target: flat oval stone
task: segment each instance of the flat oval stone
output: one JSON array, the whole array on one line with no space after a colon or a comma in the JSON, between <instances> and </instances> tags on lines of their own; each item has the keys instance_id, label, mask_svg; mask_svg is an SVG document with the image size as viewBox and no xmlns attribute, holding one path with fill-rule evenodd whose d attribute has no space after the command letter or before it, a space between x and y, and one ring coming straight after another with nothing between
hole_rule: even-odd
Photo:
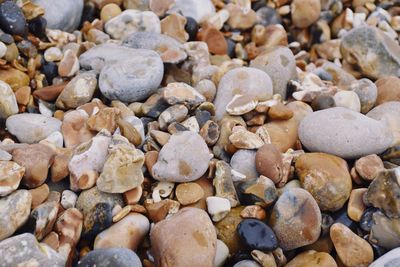
<instances>
[{"instance_id":1,"label":"flat oval stone","mask_svg":"<svg viewBox=\"0 0 400 267\"><path fill-rule=\"evenodd\" d=\"M376 99L376 104L379 105L385 102L394 101L400 101L400 79L397 77L391 76L387 76L379 79L375 82L378 92L377 101Z\"/></svg>"},{"instance_id":2,"label":"flat oval stone","mask_svg":"<svg viewBox=\"0 0 400 267\"><path fill-rule=\"evenodd\" d=\"M256 169L256 152L252 150L241 149L236 152L233 155L231 159L230 164L233 170L237 171L240 173L245 175L247 179L256 178L258 177L258 173Z\"/></svg>"},{"instance_id":3,"label":"flat oval stone","mask_svg":"<svg viewBox=\"0 0 400 267\"><path fill-rule=\"evenodd\" d=\"M187 55L184 49L183 45L173 38L167 35L151 32L135 32L125 37L122 44L127 47L138 49L148 49L157 52L160 56L164 63L170 63L175 64L180 62L186 59Z\"/></svg>"},{"instance_id":4,"label":"flat oval stone","mask_svg":"<svg viewBox=\"0 0 400 267\"><path fill-rule=\"evenodd\" d=\"M264 251L271 251L275 250L278 246L278 242L276 237L272 229L267 225L261 221L256 219L245 219L237 226L237 230L240 237L243 242L251 249L256 249Z\"/></svg>"},{"instance_id":5,"label":"flat oval stone","mask_svg":"<svg viewBox=\"0 0 400 267\"><path fill-rule=\"evenodd\" d=\"M44 17L47 22L47 27L50 29L58 29L64 31L71 32L77 29L80 23L83 10L84 2L83 0L60 0L56 1L48 0L33 0L32 2L39 5L45 9L45 13Z\"/></svg>"},{"instance_id":6,"label":"flat oval stone","mask_svg":"<svg viewBox=\"0 0 400 267\"><path fill-rule=\"evenodd\" d=\"M334 259L329 253L323 252L318 252L314 250L309 250L299 254L284 266L287 267L337 267L337 265Z\"/></svg>"},{"instance_id":7,"label":"flat oval stone","mask_svg":"<svg viewBox=\"0 0 400 267\"><path fill-rule=\"evenodd\" d=\"M18 106L16 97L10 86L6 83L2 81L0 81L0 119L6 119L10 116L18 113Z\"/></svg>"},{"instance_id":8,"label":"flat oval stone","mask_svg":"<svg viewBox=\"0 0 400 267\"><path fill-rule=\"evenodd\" d=\"M122 267L143 267L140 260L136 253L129 249L123 248L109 248L107 249L96 249L90 252L81 259L78 263L77 267L94 267L92 266L103 267L115 266Z\"/></svg>"},{"instance_id":9,"label":"flat oval stone","mask_svg":"<svg viewBox=\"0 0 400 267\"><path fill-rule=\"evenodd\" d=\"M393 138L389 128L384 122L380 122L369 118L359 113L340 107L336 107L312 113L304 118L300 124L299 129L299 137L303 145L312 152L323 152L336 155L343 158L349 159L356 158L371 154L378 154L384 151L392 144Z\"/></svg>"},{"instance_id":10,"label":"flat oval stone","mask_svg":"<svg viewBox=\"0 0 400 267\"><path fill-rule=\"evenodd\" d=\"M239 94L251 96L256 100L260 101L264 101L272 98L273 90L272 79L264 72L256 68L240 67L228 71L222 78L218 86L217 94L214 102L216 109L216 119L221 120L226 111L226 107L231 101L236 94Z\"/></svg>"},{"instance_id":11,"label":"flat oval stone","mask_svg":"<svg viewBox=\"0 0 400 267\"><path fill-rule=\"evenodd\" d=\"M293 188L284 192L277 201L273 209L270 220L270 224L278 239L280 247L284 250L290 250L314 243L320 235L321 229L321 212L316 202L310 193L303 189L299 188Z\"/></svg>"},{"instance_id":12,"label":"flat oval stone","mask_svg":"<svg viewBox=\"0 0 400 267\"><path fill-rule=\"evenodd\" d=\"M253 60L251 62L250 66L262 70L267 73L270 77L272 81L273 87L273 92L276 94L280 94L285 100L287 93L287 84L289 80L293 80L297 79L296 61L292 52L289 48L280 46L269 49L258 56Z\"/></svg>"},{"instance_id":13,"label":"flat oval stone","mask_svg":"<svg viewBox=\"0 0 400 267\"><path fill-rule=\"evenodd\" d=\"M400 219L396 219L390 218L385 215L380 211L373 212L372 218L371 231L370 230L369 240L374 244L386 249L393 249L400 246L400 235L397 230L400 225Z\"/></svg>"},{"instance_id":14,"label":"flat oval stone","mask_svg":"<svg viewBox=\"0 0 400 267\"><path fill-rule=\"evenodd\" d=\"M400 248L396 248L388 252L370 264L369 267L383 267L381 266L390 267L396 267L400 265Z\"/></svg>"},{"instance_id":15,"label":"flat oval stone","mask_svg":"<svg viewBox=\"0 0 400 267\"><path fill-rule=\"evenodd\" d=\"M352 82L350 89L351 90L355 92L358 96L360 100L361 106L361 111L364 115L365 114L373 108L376 102L378 94L377 87L371 80L364 78L357 81Z\"/></svg>"},{"instance_id":16,"label":"flat oval stone","mask_svg":"<svg viewBox=\"0 0 400 267\"><path fill-rule=\"evenodd\" d=\"M22 11L20 7L12 1L6 1L0 4L0 26L2 30L10 34L23 36L27 33L26 20Z\"/></svg>"},{"instance_id":17,"label":"flat oval stone","mask_svg":"<svg viewBox=\"0 0 400 267\"><path fill-rule=\"evenodd\" d=\"M10 116L6 121L6 126L8 130L11 134L15 135L21 143L30 143L28 144L36 143L46 138L53 133L60 130L61 125L61 121L57 119L39 114L24 113Z\"/></svg>"},{"instance_id":18,"label":"flat oval stone","mask_svg":"<svg viewBox=\"0 0 400 267\"><path fill-rule=\"evenodd\" d=\"M127 59L116 62L106 64L100 73L99 82L99 87L102 94L111 100L119 100L123 102L133 102L143 100L145 99L156 91L162 80L164 72L163 62L157 53L148 51L145 55L138 54L132 55Z\"/></svg>"},{"instance_id":19,"label":"flat oval stone","mask_svg":"<svg viewBox=\"0 0 400 267\"><path fill-rule=\"evenodd\" d=\"M31 209L31 205L32 197L28 190L17 190L17 191L4 198L0 199L0 240L2 240L13 235L15 231L23 225L27 220L29 216Z\"/></svg>"},{"instance_id":20,"label":"flat oval stone","mask_svg":"<svg viewBox=\"0 0 400 267\"><path fill-rule=\"evenodd\" d=\"M178 182L188 182L196 180L204 174L208 168L209 162L212 156L210 154L206 143L199 134L189 131L183 131L172 135L167 143L162 148L160 152L156 163L152 169L153 177L159 181Z\"/></svg>"},{"instance_id":21,"label":"flat oval stone","mask_svg":"<svg viewBox=\"0 0 400 267\"><path fill-rule=\"evenodd\" d=\"M7 239L0 242L0 256L2 259L2 265L7 266L25 266L30 264L34 266L43 266L64 267L66 263L66 259L54 250L45 244L37 242L36 238L32 234L24 233Z\"/></svg>"},{"instance_id":22,"label":"flat oval stone","mask_svg":"<svg viewBox=\"0 0 400 267\"><path fill-rule=\"evenodd\" d=\"M322 153L305 153L298 158L295 165L296 171L301 183L302 187L311 193L322 211L335 211L340 209L348 199L350 195L352 187L352 182L346 161L336 156Z\"/></svg>"}]
</instances>

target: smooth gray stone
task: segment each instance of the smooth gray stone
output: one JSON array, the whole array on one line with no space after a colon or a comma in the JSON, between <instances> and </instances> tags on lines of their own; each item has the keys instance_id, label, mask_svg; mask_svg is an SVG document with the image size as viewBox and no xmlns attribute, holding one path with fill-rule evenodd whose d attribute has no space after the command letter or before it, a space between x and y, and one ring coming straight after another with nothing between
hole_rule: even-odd
<instances>
[{"instance_id":1,"label":"smooth gray stone","mask_svg":"<svg viewBox=\"0 0 400 267\"><path fill-rule=\"evenodd\" d=\"M42 140L46 138L53 133L60 130L62 122L55 118L51 117L47 117L41 114L23 113L9 116L6 121L6 127L8 131L12 134L16 136L21 143L26 143L30 144L37 143Z\"/></svg>"},{"instance_id":2,"label":"smooth gray stone","mask_svg":"<svg viewBox=\"0 0 400 267\"><path fill-rule=\"evenodd\" d=\"M77 29L80 23L82 15L84 2L83 0L33 0L33 3L37 4L41 6L45 9L45 13L44 17L47 21L47 28L52 29L58 29L64 31L71 32Z\"/></svg>"},{"instance_id":3,"label":"smooth gray stone","mask_svg":"<svg viewBox=\"0 0 400 267\"><path fill-rule=\"evenodd\" d=\"M253 150L240 149L234 153L231 159L230 164L233 170L240 172L242 174L246 175L246 178L249 179L253 178L257 178L259 175L256 169L255 156L256 158L256 152L257 151Z\"/></svg>"},{"instance_id":4,"label":"smooth gray stone","mask_svg":"<svg viewBox=\"0 0 400 267\"><path fill-rule=\"evenodd\" d=\"M371 154L379 154L388 148L391 144L393 140L392 134L387 124L370 118L366 116L348 109L340 107L336 107L315 112L310 114L303 119L299 127L299 138L303 145L309 150L313 152L323 152L336 155L343 158L348 159L357 158Z\"/></svg>"},{"instance_id":5,"label":"smooth gray stone","mask_svg":"<svg viewBox=\"0 0 400 267\"><path fill-rule=\"evenodd\" d=\"M368 266L371 267L396 267L400 266L400 248L396 248L388 252L373 262Z\"/></svg>"},{"instance_id":6,"label":"smooth gray stone","mask_svg":"<svg viewBox=\"0 0 400 267\"><path fill-rule=\"evenodd\" d=\"M177 13L181 14L186 17L191 17L197 21L198 22L202 22L206 20L208 18L215 14L215 8L211 0L176 0L172 7L168 12L169 13Z\"/></svg>"},{"instance_id":7,"label":"smooth gray stone","mask_svg":"<svg viewBox=\"0 0 400 267\"><path fill-rule=\"evenodd\" d=\"M91 267L95 266L100 267L109 267L113 266L124 267L143 267L140 260L136 253L129 249L125 248L109 248L107 249L96 249L90 252L78 262L78 267Z\"/></svg>"},{"instance_id":8,"label":"smooth gray stone","mask_svg":"<svg viewBox=\"0 0 400 267\"><path fill-rule=\"evenodd\" d=\"M54 250L45 244L37 242L36 238L30 233L25 233L20 235L14 236L0 242L0 267L29 266L52 267L65 267L66 259L59 254Z\"/></svg>"}]
</instances>

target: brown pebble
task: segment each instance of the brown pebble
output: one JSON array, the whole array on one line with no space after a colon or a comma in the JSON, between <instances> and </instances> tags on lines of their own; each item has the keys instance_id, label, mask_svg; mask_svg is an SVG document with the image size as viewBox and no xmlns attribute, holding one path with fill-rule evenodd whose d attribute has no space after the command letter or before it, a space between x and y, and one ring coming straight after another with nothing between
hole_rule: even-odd
<instances>
[{"instance_id":1,"label":"brown pebble","mask_svg":"<svg viewBox=\"0 0 400 267\"><path fill-rule=\"evenodd\" d=\"M366 207L363 201L364 195L368 190L367 188L360 188L358 189L353 189L350 195L350 196L347 208L347 213L350 218L354 221L359 222L366 208Z\"/></svg>"},{"instance_id":2,"label":"brown pebble","mask_svg":"<svg viewBox=\"0 0 400 267\"><path fill-rule=\"evenodd\" d=\"M60 62L58 68L58 72L61 77L70 77L74 76L79 69L79 61L77 57L72 50L68 49L64 54L63 58Z\"/></svg>"},{"instance_id":3,"label":"brown pebble","mask_svg":"<svg viewBox=\"0 0 400 267\"><path fill-rule=\"evenodd\" d=\"M276 185L282 180L283 176L283 164L282 155L278 149L274 145L270 144L266 144L258 149L255 157L256 167L257 171L262 175L267 177L272 180Z\"/></svg>"},{"instance_id":4,"label":"brown pebble","mask_svg":"<svg viewBox=\"0 0 400 267\"><path fill-rule=\"evenodd\" d=\"M163 19L161 21L161 29L162 33L171 37L182 43L184 43L189 39L189 35L185 30L185 26L187 21L185 17L180 15L176 13L174 13L167 16ZM167 2L169 1L170 3L174 0L160 1L156 0L152 2Z\"/></svg>"},{"instance_id":5,"label":"brown pebble","mask_svg":"<svg viewBox=\"0 0 400 267\"><path fill-rule=\"evenodd\" d=\"M50 192L49 188L47 184L44 184L36 188L29 190L32 196L32 200L31 207L32 210L44 202L48 197Z\"/></svg>"},{"instance_id":6,"label":"brown pebble","mask_svg":"<svg viewBox=\"0 0 400 267\"><path fill-rule=\"evenodd\" d=\"M306 251L299 254L284 266L287 267L337 267L337 265L333 257L327 253L323 252L319 252L311 250L307 251Z\"/></svg>"},{"instance_id":7,"label":"brown pebble","mask_svg":"<svg viewBox=\"0 0 400 267\"><path fill-rule=\"evenodd\" d=\"M23 105L28 105L31 94L31 89L29 86L25 86L20 88L15 92L15 96L18 104Z\"/></svg>"},{"instance_id":8,"label":"brown pebble","mask_svg":"<svg viewBox=\"0 0 400 267\"><path fill-rule=\"evenodd\" d=\"M148 151L150 152L146 152L145 157L145 164L147 169L152 176L152 169L155 164L157 161L159 153L158 151Z\"/></svg>"},{"instance_id":9,"label":"brown pebble","mask_svg":"<svg viewBox=\"0 0 400 267\"><path fill-rule=\"evenodd\" d=\"M144 204L146 209L148 213L148 217L151 221L156 222L158 222L164 219L171 211L175 211L175 212L179 210L180 203L176 201L168 199L165 199L161 201L156 203L146 202Z\"/></svg>"},{"instance_id":10,"label":"brown pebble","mask_svg":"<svg viewBox=\"0 0 400 267\"><path fill-rule=\"evenodd\" d=\"M131 190L124 192L123 195L125 203L129 205L134 205L138 203L139 203L141 197L143 192L143 188L140 186L137 187Z\"/></svg>"},{"instance_id":11,"label":"brown pebble","mask_svg":"<svg viewBox=\"0 0 400 267\"><path fill-rule=\"evenodd\" d=\"M52 232L49 233L41 242L46 244L55 250L58 251L59 245L59 237L57 233L52 231Z\"/></svg>"},{"instance_id":12,"label":"brown pebble","mask_svg":"<svg viewBox=\"0 0 400 267\"><path fill-rule=\"evenodd\" d=\"M201 29L198 34L198 40L202 41L207 43L210 53L212 53L218 55L223 55L227 54L227 50L228 48L226 40L223 34L217 29L209 24L205 24Z\"/></svg>"},{"instance_id":13,"label":"brown pebble","mask_svg":"<svg viewBox=\"0 0 400 267\"><path fill-rule=\"evenodd\" d=\"M375 82L376 87L377 85L378 94L376 102L376 105L379 105L385 102L394 101L400 101L400 80L398 77L390 76L388 77L383 77L379 79Z\"/></svg>"},{"instance_id":14,"label":"brown pebble","mask_svg":"<svg viewBox=\"0 0 400 267\"><path fill-rule=\"evenodd\" d=\"M266 218L266 214L265 210L261 207L257 205L249 205L251 206L247 206L240 212L240 216L243 218L255 218L261 220L265 220Z\"/></svg>"},{"instance_id":15,"label":"brown pebble","mask_svg":"<svg viewBox=\"0 0 400 267\"><path fill-rule=\"evenodd\" d=\"M383 163L383 162L380 157L379 158L376 154L372 154L361 158L356 161L355 164L355 168L357 172L364 180L371 181L374 179L379 172L385 169Z\"/></svg>"},{"instance_id":16,"label":"brown pebble","mask_svg":"<svg viewBox=\"0 0 400 267\"><path fill-rule=\"evenodd\" d=\"M204 194L203 190L201 186L195 183L183 183L178 185L175 191L176 196L179 202L183 205L187 205L192 204L196 202L201 199L204 195Z\"/></svg>"},{"instance_id":17,"label":"brown pebble","mask_svg":"<svg viewBox=\"0 0 400 267\"><path fill-rule=\"evenodd\" d=\"M269 108L268 113L269 118L273 120L287 120L292 118L294 114L293 111L284 105L282 104L278 104Z\"/></svg>"},{"instance_id":18,"label":"brown pebble","mask_svg":"<svg viewBox=\"0 0 400 267\"><path fill-rule=\"evenodd\" d=\"M45 101L51 101L49 102L55 101L64 89L67 84L66 82L63 83L49 86L33 91L32 95L35 97Z\"/></svg>"},{"instance_id":19,"label":"brown pebble","mask_svg":"<svg viewBox=\"0 0 400 267\"><path fill-rule=\"evenodd\" d=\"M321 10L321 5L320 0L294 0L291 4L291 12L292 22L296 27L301 28L306 28L316 21L319 18Z\"/></svg>"}]
</instances>

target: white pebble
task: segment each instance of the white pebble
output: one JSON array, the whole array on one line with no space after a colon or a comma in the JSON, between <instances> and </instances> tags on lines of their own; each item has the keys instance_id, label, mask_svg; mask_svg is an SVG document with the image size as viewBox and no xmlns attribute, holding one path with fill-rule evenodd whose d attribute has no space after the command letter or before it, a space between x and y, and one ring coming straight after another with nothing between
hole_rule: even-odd
<instances>
[{"instance_id":1,"label":"white pebble","mask_svg":"<svg viewBox=\"0 0 400 267\"><path fill-rule=\"evenodd\" d=\"M342 107L350 109L354 111L359 112L361 111L361 105L360 100L357 94L353 91L347 91L343 90L336 93L334 96L335 103L336 107Z\"/></svg>"},{"instance_id":2,"label":"white pebble","mask_svg":"<svg viewBox=\"0 0 400 267\"><path fill-rule=\"evenodd\" d=\"M216 254L214 260L214 267L222 267L229 255L229 249L226 244L222 241L218 239L217 238L216 249Z\"/></svg>"},{"instance_id":3,"label":"white pebble","mask_svg":"<svg viewBox=\"0 0 400 267\"><path fill-rule=\"evenodd\" d=\"M206 198L206 200L208 212L211 216L213 221L217 222L221 220L230 212L231 206L229 200L225 198L211 196Z\"/></svg>"},{"instance_id":4,"label":"white pebble","mask_svg":"<svg viewBox=\"0 0 400 267\"><path fill-rule=\"evenodd\" d=\"M0 42L0 58L3 58L5 55L7 51L7 46L2 42Z\"/></svg>"},{"instance_id":5,"label":"white pebble","mask_svg":"<svg viewBox=\"0 0 400 267\"><path fill-rule=\"evenodd\" d=\"M64 190L62 194L61 203L61 204L64 209L73 208L74 208L77 200L77 195L73 192L69 190Z\"/></svg>"},{"instance_id":6,"label":"white pebble","mask_svg":"<svg viewBox=\"0 0 400 267\"><path fill-rule=\"evenodd\" d=\"M63 147L63 136L60 131L56 131L51 134L45 139L44 140L49 142L53 144L57 147Z\"/></svg>"},{"instance_id":7,"label":"white pebble","mask_svg":"<svg viewBox=\"0 0 400 267\"><path fill-rule=\"evenodd\" d=\"M59 48L55 47L49 47L44 53L44 57L47 62L55 62L59 61L63 58L63 54L61 50Z\"/></svg>"}]
</instances>

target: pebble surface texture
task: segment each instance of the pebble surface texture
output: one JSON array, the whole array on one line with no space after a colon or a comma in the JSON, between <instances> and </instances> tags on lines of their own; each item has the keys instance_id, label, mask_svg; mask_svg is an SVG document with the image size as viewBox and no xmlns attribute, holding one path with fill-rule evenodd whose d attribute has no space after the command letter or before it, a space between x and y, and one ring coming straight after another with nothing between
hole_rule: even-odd
<instances>
[{"instance_id":1,"label":"pebble surface texture","mask_svg":"<svg viewBox=\"0 0 400 267\"><path fill-rule=\"evenodd\" d=\"M0 0L0 267L369 267L400 267L400 8L398 0L39 0Z\"/></svg>"}]
</instances>

